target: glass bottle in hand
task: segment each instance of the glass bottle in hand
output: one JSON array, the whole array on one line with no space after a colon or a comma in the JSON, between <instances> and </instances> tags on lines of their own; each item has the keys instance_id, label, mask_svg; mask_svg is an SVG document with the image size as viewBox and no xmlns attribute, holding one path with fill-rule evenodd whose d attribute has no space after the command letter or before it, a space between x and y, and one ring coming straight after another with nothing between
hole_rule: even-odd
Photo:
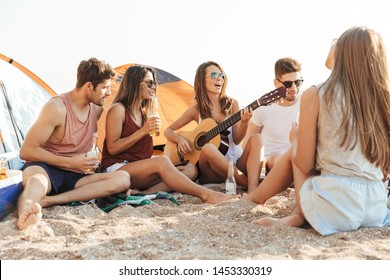
<instances>
[{"instance_id":1,"label":"glass bottle in hand","mask_svg":"<svg viewBox=\"0 0 390 280\"><path fill-rule=\"evenodd\" d=\"M159 117L158 110L158 105L159 107L158 100L157 96L154 96L152 100L151 105L147 113L147 118L154 118ZM150 135L155 136L159 136L160 134L160 133L159 129L155 129L151 131L150 130Z\"/></svg>"},{"instance_id":2,"label":"glass bottle in hand","mask_svg":"<svg viewBox=\"0 0 390 280\"><path fill-rule=\"evenodd\" d=\"M87 152L87 158L93 157L97 157L98 155L97 135L96 131L93 135L92 144L91 150ZM88 168L87 170L86 168L86 173L90 174L94 173L96 168Z\"/></svg>"}]
</instances>

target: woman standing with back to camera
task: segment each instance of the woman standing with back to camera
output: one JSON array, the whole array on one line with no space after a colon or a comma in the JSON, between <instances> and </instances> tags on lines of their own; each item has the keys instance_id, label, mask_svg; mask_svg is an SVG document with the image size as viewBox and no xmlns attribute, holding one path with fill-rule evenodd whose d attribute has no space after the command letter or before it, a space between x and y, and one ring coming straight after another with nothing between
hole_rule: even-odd
<instances>
[{"instance_id":1,"label":"woman standing with back to camera","mask_svg":"<svg viewBox=\"0 0 390 280\"><path fill-rule=\"evenodd\" d=\"M296 208L290 216L280 219L267 218L257 219L254 223L265 225L277 225L300 226L307 220L313 228L323 235L327 235L342 231L349 231L364 227L382 227L390 224L390 210L386 206L387 192L382 180L390 171L390 86L385 48L379 33L365 27L353 27L343 33L334 47L334 63L331 75L323 84L309 88L302 94L299 122L299 127L294 127L291 131L292 147L285 155L292 163L297 202Z\"/></svg>"}]
</instances>

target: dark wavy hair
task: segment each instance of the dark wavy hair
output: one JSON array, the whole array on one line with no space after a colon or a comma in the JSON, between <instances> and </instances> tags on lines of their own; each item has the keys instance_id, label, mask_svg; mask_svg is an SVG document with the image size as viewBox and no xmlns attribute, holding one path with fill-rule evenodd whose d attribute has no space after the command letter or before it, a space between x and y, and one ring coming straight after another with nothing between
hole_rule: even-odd
<instances>
[{"instance_id":1,"label":"dark wavy hair","mask_svg":"<svg viewBox=\"0 0 390 280\"><path fill-rule=\"evenodd\" d=\"M78 67L77 74L77 80L76 87L81 88L85 83L90 82L92 83L94 90L98 84L103 82L106 80L114 78L115 74L114 70L108 63L99 60L95 58L90 58L89 60L85 60L81 61Z\"/></svg>"},{"instance_id":2,"label":"dark wavy hair","mask_svg":"<svg viewBox=\"0 0 390 280\"><path fill-rule=\"evenodd\" d=\"M148 72L152 73L154 81L157 82L156 77L156 70L152 67L140 65L136 65L128 68L125 73L117 94L115 98L113 103L120 103L126 108L130 111L131 115L140 108L145 112L151 105L151 100L143 101L142 100L140 92L140 88L141 84L145 77ZM145 119L145 113L144 116Z\"/></svg>"},{"instance_id":3,"label":"dark wavy hair","mask_svg":"<svg viewBox=\"0 0 390 280\"><path fill-rule=\"evenodd\" d=\"M277 79L281 79L281 76L289 73L300 72L301 70L301 65L298 61L294 59L289 57L285 57L277 60L274 67L275 77Z\"/></svg>"}]
</instances>

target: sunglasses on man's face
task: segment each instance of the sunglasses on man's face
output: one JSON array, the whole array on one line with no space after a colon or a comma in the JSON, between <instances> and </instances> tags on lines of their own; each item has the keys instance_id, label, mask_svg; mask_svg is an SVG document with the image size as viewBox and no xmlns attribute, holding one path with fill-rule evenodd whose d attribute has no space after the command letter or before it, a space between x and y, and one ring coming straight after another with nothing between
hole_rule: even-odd
<instances>
[{"instance_id":1,"label":"sunglasses on man's face","mask_svg":"<svg viewBox=\"0 0 390 280\"><path fill-rule=\"evenodd\" d=\"M222 73L214 72L211 73L205 77L209 76L211 79L217 79L219 77L223 79L225 78L225 74L221 72Z\"/></svg>"},{"instance_id":2,"label":"sunglasses on man's face","mask_svg":"<svg viewBox=\"0 0 390 280\"><path fill-rule=\"evenodd\" d=\"M296 87L297 87L301 86L304 80L303 79L299 79L294 81L280 81L278 78L277 80L281 83L282 83L285 88L290 88L294 83Z\"/></svg>"},{"instance_id":3,"label":"sunglasses on man's face","mask_svg":"<svg viewBox=\"0 0 390 280\"><path fill-rule=\"evenodd\" d=\"M145 80L142 82L144 82L147 84L148 88L152 89L150 88L155 87L156 87L156 81L152 80Z\"/></svg>"}]
</instances>

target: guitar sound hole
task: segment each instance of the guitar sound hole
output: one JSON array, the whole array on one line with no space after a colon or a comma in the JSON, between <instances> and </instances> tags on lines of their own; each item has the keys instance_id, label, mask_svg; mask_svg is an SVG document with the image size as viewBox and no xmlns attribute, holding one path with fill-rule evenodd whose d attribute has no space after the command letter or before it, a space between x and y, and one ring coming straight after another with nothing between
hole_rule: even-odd
<instances>
[{"instance_id":1,"label":"guitar sound hole","mask_svg":"<svg viewBox=\"0 0 390 280\"><path fill-rule=\"evenodd\" d=\"M196 142L196 146L200 148L201 148L207 143L207 139L206 139L205 135L203 135L199 137Z\"/></svg>"}]
</instances>

